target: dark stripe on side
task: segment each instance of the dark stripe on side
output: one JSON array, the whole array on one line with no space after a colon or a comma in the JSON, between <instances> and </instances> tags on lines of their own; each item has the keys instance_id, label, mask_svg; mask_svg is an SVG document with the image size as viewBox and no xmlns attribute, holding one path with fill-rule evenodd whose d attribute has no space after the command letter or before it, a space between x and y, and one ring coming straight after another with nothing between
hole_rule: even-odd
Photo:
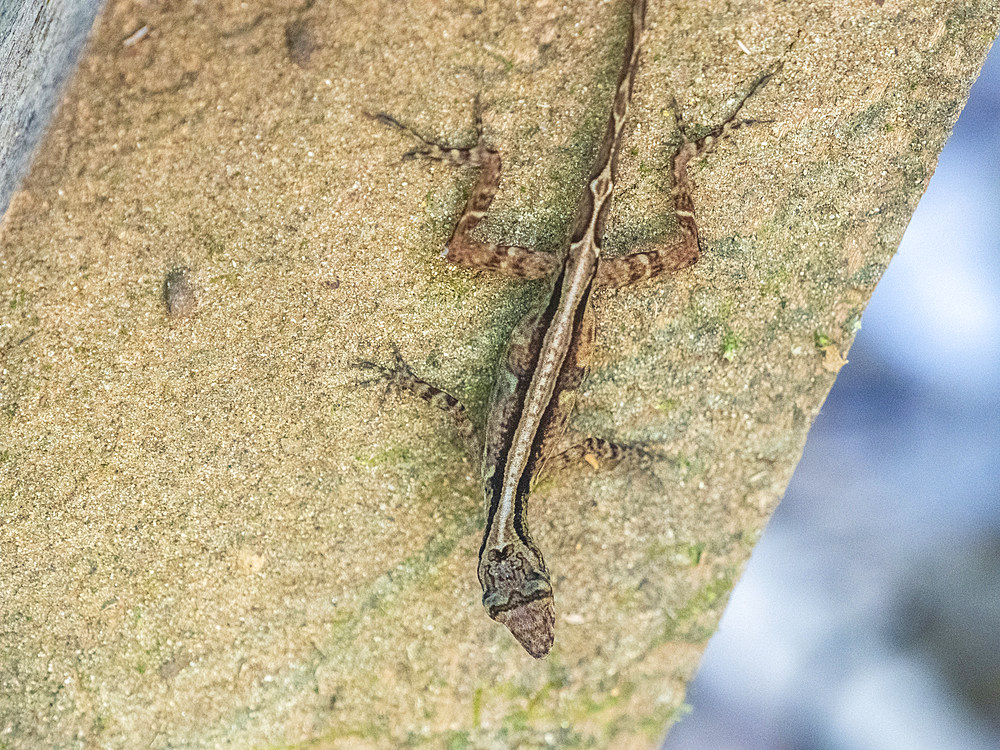
<instances>
[{"instance_id":1,"label":"dark stripe on side","mask_svg":"<svg viewBox=\"0 0 1000 750\"><path fill-rule=\"evenodd\" d=\"M525 470L520 478L515 498L514 515L515 531L522 542L531 549L535 549L527 530L525 507L530 488L531 480L541 456L541 449L545 438L544 430L540 429L535 434L530 455ZM594 275L593 274L574 316L572 342L578 342L592 289ZM555 390L539 422L540 427L551 421L558 406L559 392ZM568 366L575 366L567 355L557 376L557 383L562 374L562 369Z\"/></svg>"},{"instance_id":2,"label":"dark stripe on side","mask_svg":"<svg viewBox=\"0 0 1000 750\"><path fill-rule=\"evenodd\" d=\"M508 433L502 437L503 448L497 457L495 471L488 484L484 489L488 496L489 504L485 529L479 555L481 559L490 532L502 492L506 465L508 458L513 434L516 430L523 412L525 399L532 379L537 369L537 363L541 353L541 340L548 329L559 306L562 290L565 280L565 267L556 278L545 310L536 325L536 334L540 341L532 342L533 356L528 377L520 377L513 396L517 405L508 420ZM520 522L517 500L515 506L515 526ZM506 367L506 357L500 367ZM520 537L522 532L516 531ZM530 482L530 470L528 476Z\"/></svg>"}]
</instances>

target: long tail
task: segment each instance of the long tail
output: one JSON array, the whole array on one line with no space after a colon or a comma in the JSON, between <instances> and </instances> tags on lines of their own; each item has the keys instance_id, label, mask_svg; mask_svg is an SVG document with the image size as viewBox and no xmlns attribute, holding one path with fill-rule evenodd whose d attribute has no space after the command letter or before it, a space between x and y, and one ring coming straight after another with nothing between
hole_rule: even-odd
<instances>
[{"instance_id":1,"label":"long tail","mask_svg":"<svg viewBox=\"0 0 1000 750\"><path fill-rule=\"evenodd\" d=\"M642 35L645 27L646 0L635 0L632 9L632 30L625 47L624 62L617 83L611 112L593 169L588 180L589 190L585 191L579 207L571 236L571 242L576 242L587 233L594 216L593 235L599 243L603 235L610 207L622 138L640 55Z\"/></svg>"}]
</instances>

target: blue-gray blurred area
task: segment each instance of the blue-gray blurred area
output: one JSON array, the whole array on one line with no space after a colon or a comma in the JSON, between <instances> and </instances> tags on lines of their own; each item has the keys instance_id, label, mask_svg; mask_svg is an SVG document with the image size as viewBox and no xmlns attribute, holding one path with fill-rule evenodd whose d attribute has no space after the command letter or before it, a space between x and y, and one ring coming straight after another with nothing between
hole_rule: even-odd
<instances>
[{"instance_id":1,"label":"blue-gray blurred area","mask_svg":"<svg viewBox=\"0 0 1000 750\"><path fill-rule=\"evenodd\" d=\"M664 745L668 750L997 750L1000 746L1000 81L1000 45L995 45L894 259L875 292L848 360L810 433L802 462L731 600L688 695L691 712L671 731Z\"/></svg>"},{"instance_id":2,"label":"blue-gray blurred area","mask_svg":"<svg viewBox=\"0 0 1000 750\"><path fill-rule=\"evenodd\" d=\"M32 155L42 137L60 97L63 86L76 63L103 0L76 0L66 3L43 0L0 0L0 220L5 213L12 195L26 172Z\"/></svg>"}]
</instances>

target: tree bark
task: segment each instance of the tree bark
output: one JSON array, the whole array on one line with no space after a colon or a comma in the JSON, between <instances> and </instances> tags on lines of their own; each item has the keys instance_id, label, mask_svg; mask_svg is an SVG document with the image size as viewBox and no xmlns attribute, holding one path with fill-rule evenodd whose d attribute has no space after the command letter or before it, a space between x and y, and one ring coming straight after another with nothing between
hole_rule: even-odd
<instances>
[{"instance_id":1,"label":"tree bark","mask_svg":"<svg viewBox=\"0 0 1000 750\"><path fill-rule=\"evenodd\" d=\"M783 68L746 106L754 126L740 130L691 170L704 254L696 266L669 279L598 295L598 345L573 426L582 433L663 447L666 458L654 465L565 473L540 483L529 511L532 531L552 570L558 614L555 649L536 663L481 608L475 570L483 518L476 466L444 415L364 381L355 361L389 356L394 344L419 375L461 397L482 419L496 366L514 324L544 288L451 268L438 257L475 175L400 158L412 143L364 115L383 110L432 138L474 141L473 100L480 97L486 136L504 155L504 178L482 235L554 251L563 240L607 114L627 26L627 3L387 2L138 5L120 0L107 6L53 124L0 229L1 388L0 399L0 744L30 746L257 746L317 741L320 746L653 746L682 708L684 691L750 551L791 476L809 427L847 354L870 294L891 258L998 28L995 1L652 3L606 250L621 253L668 240L673 230L669 160L678 143L672 101L695 136L719 122L762 70L780 61Z\"/></svg>"}]
</instances>

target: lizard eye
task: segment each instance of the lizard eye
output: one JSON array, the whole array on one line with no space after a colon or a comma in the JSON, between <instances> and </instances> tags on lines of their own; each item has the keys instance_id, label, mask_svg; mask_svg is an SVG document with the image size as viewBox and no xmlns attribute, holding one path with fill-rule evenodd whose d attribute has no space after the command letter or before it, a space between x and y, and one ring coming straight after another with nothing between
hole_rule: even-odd
<instances>
[{"instance_id":1,"label":"lizard eye","mask_svg":"<svg viewBox=\"0 0 1000 750\"><path fill-rule=\"evenodd\" d=\"M482 598L482 605L491 613L506 605L508 601L508 596L500 591L485 592Z\"/></svg>"},{"instance_id":2,"label":"lizard eye","mask_svg":"<svg viewBox=\"0 0 1000 750\"><path fill-rule=\"evenodd\" d=\"M551 590L551 586L548 580L540 575L536 575L526 580L521 590L522 595L526 598L532 598L538 594L543 592L547 592Z\"/></svg>"}]
</instances>

